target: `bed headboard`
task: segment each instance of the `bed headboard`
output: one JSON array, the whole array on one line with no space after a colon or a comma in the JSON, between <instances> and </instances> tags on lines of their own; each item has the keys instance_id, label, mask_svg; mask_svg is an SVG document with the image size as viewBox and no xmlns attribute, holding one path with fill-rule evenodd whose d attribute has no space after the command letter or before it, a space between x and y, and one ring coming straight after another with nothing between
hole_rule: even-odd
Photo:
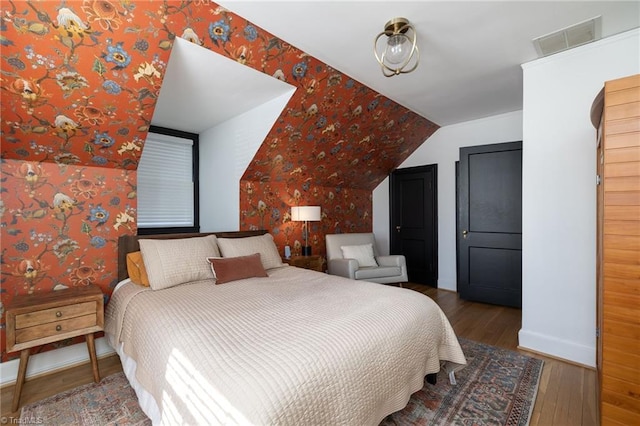
<instances>
[{"instance_id":1,"label":"bed headboard","mask_svg":"<svg viewBox=\"0 0 640 426\"><path fill-rule=\"evenodd\" d=\"M160 234L152 235L124 235L119 237L118 242L118 282L128 278L126 255L131 252L140 251L139 239L172 239L196 237L200 237L210 235L215 235L224 238L238 238L263 235L268 232L265 230L255 230L253 231L235 231L221 232L199 233Z\"/></svg>"}]
</instances>

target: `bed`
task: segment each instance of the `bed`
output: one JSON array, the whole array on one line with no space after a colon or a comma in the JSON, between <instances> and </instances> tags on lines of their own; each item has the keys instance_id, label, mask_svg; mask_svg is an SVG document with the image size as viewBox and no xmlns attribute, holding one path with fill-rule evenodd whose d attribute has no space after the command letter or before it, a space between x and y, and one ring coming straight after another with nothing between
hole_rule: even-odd
<instances>
[{"instance_id":1,"label":"bed","mask_svg":"<svg viewBox=\"0 0 640 426\"><path fill-rule=\"evenodd\" d=\"M412 394L424 386L425 377L443 370L451 374L467 364L452 328L440 309L430 298L415 291L381 284L351 280L282 264L270 234L261 231L236 233L148 236L124 236L119 241L119 282L107 306L105 330L108 341L120 356L124 371L138 397L142 408L154 424L349 425L376 425L388 415L403 408ZM133 265L126 266L128 253L142 255L150 287L134 283L129 275ZM202 253L214 250L205 260Z\"/></svg>"}]
</instances>

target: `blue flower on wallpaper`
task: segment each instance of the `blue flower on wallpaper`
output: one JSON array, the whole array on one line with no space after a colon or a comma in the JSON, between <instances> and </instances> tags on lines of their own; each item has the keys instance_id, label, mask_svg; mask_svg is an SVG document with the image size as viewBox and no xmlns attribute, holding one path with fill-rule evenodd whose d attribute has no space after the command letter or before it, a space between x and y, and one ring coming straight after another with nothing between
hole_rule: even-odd
<instances>
[{"instance_id":1,"label":"blue flower on wallpaper","mask_svg":"<svg viewBox=\"0 0 640 426\"><path fill-rule=\"evenodd\" d=\"M11 57L7 59L7 63L13 67L18 70L23 70L27 67L26 66L23 61L16 57Z\"/></svg>"},{"instance_id":2,"label":"blue flower on wallpaper","mask_svg":"<svg viewBox=\"0 0 640 426\"><path fill-rule=\"evenodd\" d=\"M92 162L98 165L104 165L108 163L108 161L105 157L99 156L95 156L92 158Z\"/></svg>"},{"instance_id":3,"label":"blue flower on wallpaper","mask_svg":"<svg viewBox=\"0 0 640 426\"><path fill-rule=\"evenodd\" d=\"M279 209L275 208L272 208L271 211L271 215L272 219L277 221L278 220L280 219L280 213Z\"/></svg>"},{"instance_id":4,"label":"blue flower on wallpaper","mask_svg":"<svg viewBox=\"0 0 640 426\"><path fill-rule=\"evenodd\" d=\"M292 70L294 78L302 78L306 75L307 69L307 63L305 62L299 62L293 66L293 70Z\"/></svg>"},{"instance_id":5,"label":"blue flower on wallpaper","mask_svg":"<svg viewBox=\"0 0 640 426\"><path fill-rule=\"evenodd\" d=\"M227 42L229 38L229 34L230 28L228 24L227 24L223 18L221 20L214 22L209 25L209 35L212 40L217 43L218 40L225 42Z\"/></svg>"},{"instance_id":6,"label":"blue flower on wallpaper","mask_svg":"<svg viewBox=\"0 0 640 426\"><path fill-rule=\"evenodd\" d=\"M95 207L90 209L90 213L89 220L93 222L97 222L99 224L103 224L108 221L109 216L109 212L102 207L102 206L99 205Z\"/></svg>"},{"instance_id":7,"label":"blue flower on wallpaper","mask_svg":"<svg viewBox=\"0 0 640 426\"><path fill-rule=\"evenodd\" d=\"M326 126L327 125L327 121L326 117L322 116L321 116L317 119L316 123L316 127L318 128L322 128Z\"/></svg>"},{"instance_id":8,"label":"blue flower on wallpaper","mask_svg":"<svg viewBox=\"0 0 640 426\"><path fill-rule=\"evenodd\" d=\"M251 25L247 25L244 30L244 35L247 40L251 42L256 40L258 35L257 29L253 26Z\"/></svg>"},{"instance_id":9,"label":"blue flower on wallpaper","mask_svg":"<svg viewBox=\"0 0 640 426\"><path fill-rule=\"evenodd\" d=\"M122 46L123 42L118 42L115 46L111 45L107 46L107 54L103 56L106 61L114 64L114 69L122 69L126 67L130 64L131 60L131 56L124 50Z\"/></svg>"},{"instance_id":10,"label":"blue flower on wallpaper","mask_svg":"<svg viewBox=\"0 0 640 426\"><path fill-rule=\"evenodd\" d=\"M21 242L14 244L14 248L19 251L23 252L27 252L28 251L30 247L29 246L26 242L22 241Z\"/></svg>"},{"instance_id":11,"label":"blue flower on wallpaper","mask_svg":"<svg viewBox=\"0 0 640 426\"><path fill-rule=\"evenodd\" d=\"M119 84L112 80L106 80L102 85L103 89L109 94L113 95L117 95L121 93L122 90Z\"/></svg>"},{"instance_id":12,"label":"blue flower on wallpaper","mask_svg":"<svg viewBox=\"0 0 640 426\"><path fill-rule=\"evenodd\" d=\"M95 236L91 238L90 243L94 248L103 248L106 244L106 240L103 238L99 236Z\"/></svg>"},{"instance_id":13,"label":"blue flower on wallpaper","mask_svg":"<svg viewBox=\"0 0 640 426\"><path fill-rule=\"evenodd\" d=\"M375 109L378 105L379 104L379 100L378 99L374 99L369 103L368 107L367 107L369 111L371 111Z\"/></svg>"},{"instance_id":14,"label":"blue flower on wallpaper","mask_svg":"<svg viewBox=\"0 0 640 426\"><path fill-rule=\"evenodd\" d=\"M103 133L96 133L96 135L93 142L94 144L104 148L110 147L114 145L115 141L112 137L108 135L109 134L105 132Z\"/></svg>"},{"instance_id":15,"label":"blue flower on wallpaper","mask_svg":"<svg viewBox=\"0 0 640 426\"><path fill-rule=\"evenodd\" d=\"M145 52L148 50L149 46L149 44L147 40L143 39L139 39L135 42L134 47L134 49L139 50L137 51Z\"/></svg>"}]
</instances>

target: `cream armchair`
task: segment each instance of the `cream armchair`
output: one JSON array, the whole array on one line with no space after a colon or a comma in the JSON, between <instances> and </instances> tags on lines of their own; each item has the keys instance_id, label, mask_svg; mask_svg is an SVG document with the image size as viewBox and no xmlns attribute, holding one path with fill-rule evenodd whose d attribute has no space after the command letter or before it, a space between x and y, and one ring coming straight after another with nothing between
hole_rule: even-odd
<instances>
[{"instance_id":1,"label":"cream armchair","mask_svg":"<svg viewBox=\"0 0 640 426\"><path fill-rule=\"evenodd\" d=\"M349 234L326 234L326 244L328 273L358 280L372 281L378 283L407 283L408 279L405 256L400 255L376 256L375 241L373 233L351 233Z\"/></svg>"}]
</instances>

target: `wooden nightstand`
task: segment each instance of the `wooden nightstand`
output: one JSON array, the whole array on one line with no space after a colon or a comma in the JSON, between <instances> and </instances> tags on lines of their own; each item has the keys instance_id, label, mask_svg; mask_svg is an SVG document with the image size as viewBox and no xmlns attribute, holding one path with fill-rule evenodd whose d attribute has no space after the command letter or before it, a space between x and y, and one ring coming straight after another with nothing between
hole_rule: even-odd
<instances>
[{"instance_id":1,"label":"wooden nightstand","mask_svg":"<svg viewBox=\"0 0 640 426\"><path fill-rule=\"evenodd\" d=\"M91 360L95 383L100 381L98 366L95 349L94 332L102 331L104 326L104 304L102 291L97 286L86 286L32 295L19 295L14 298L6 311L6 334L7 352L21 351L19 369L13 397L12 411L17 411L30 353L30 348L78 336L85 335L88 349Z\"/></svg>"},{"instance_id":2,"label":"wooden nightstand","mask_svg":"<svg viewBox=\"0 0 640 426\"><path fill-rule=\"evenodd\" d=\"M324 260L322 256L318 255L312 255L310 256L293 256L289 259L285 259L284 262L289 264L290 266L294 266L306 269L314 270L320 272L324 272Z\"/></svg>"}]
</instances>

